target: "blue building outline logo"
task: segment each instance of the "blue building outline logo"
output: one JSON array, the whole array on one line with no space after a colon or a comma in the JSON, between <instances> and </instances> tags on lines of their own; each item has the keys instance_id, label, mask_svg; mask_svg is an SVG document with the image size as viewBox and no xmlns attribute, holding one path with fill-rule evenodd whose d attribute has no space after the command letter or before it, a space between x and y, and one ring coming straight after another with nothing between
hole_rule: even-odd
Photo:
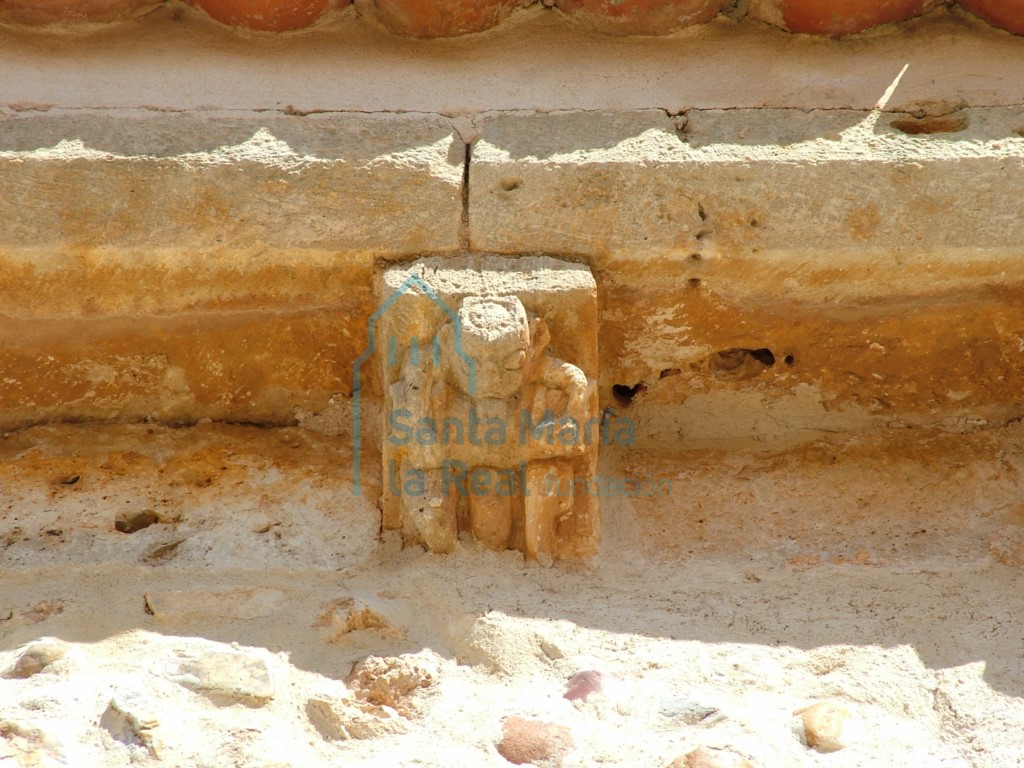
<instances>
[{"instance_id":1,"label":"blue building outline logo","mask_svg":"<svg viewBox=\"0 0 1024 768\"><path fill-rule=\"evenodd\" d=\"M361 495L362 435L362 366L376 352L376 322L391 309L400 297L416 288L431 300L453 323L455 353L466 363L468 370L468 393L473 396L476 391L476 362L463 350L462 335L462 321L457 311L453 310L420 275L413 273L385 300L369 318L367 331L368 341L367 347L354 363L352 396L354 401L353 410L352 444L353 458L353 483L355 496ZM388 363L397 366L397 338L393 335L388 338ZM419 353L419 338L409 338L409 353L414 365L418 363ZM440 336L435 335L431 345L434 366L440 365Z\"/></svg>"}]
</instances>

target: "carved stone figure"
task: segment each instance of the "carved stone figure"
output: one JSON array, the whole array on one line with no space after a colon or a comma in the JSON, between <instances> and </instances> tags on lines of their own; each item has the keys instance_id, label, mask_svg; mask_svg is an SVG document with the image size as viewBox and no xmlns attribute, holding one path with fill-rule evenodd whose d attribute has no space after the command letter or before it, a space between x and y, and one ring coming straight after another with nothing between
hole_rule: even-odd
<instances>
[{"instance_id":1,"label":"carved stone figure","mask_svg":"<svg viewBox=\"0 0 1024 768\"><path fill-rule=\"evenodd\" d=\"M594 377L578 364L561 359L552 352L553 333L546 316L564 318L567 331L581 334L561 345L593 369L596 358L595 324L580 326L596 308L592 277L585 268L545 258L550 279L559 274L573 279L548 291L524 291L526 303L515 290L525 267L514 260L492 258L460 270L449 261L427 263L444 265L442 269L393 268L384 286L394 298L394 312L382 317L380 348L387 350L385 367L386 401L383 439L385 527L400 527L405 540L441 553L453 550L460 532L469 532L483 545L494 550L519 549L532 559L585 557L597 550L597 500L589 492L601 436Z\"/></svg>"}]
</instances>

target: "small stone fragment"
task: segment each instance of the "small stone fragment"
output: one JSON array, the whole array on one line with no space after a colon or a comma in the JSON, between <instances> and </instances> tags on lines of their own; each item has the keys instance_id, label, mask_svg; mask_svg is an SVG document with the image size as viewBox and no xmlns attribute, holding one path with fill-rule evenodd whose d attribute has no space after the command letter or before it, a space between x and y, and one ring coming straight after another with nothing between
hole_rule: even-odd
<instances>
[{"instance_id":1,"label":"small stone fragment","mask_svg":"<svg viewBox=\"0 0 1024 768\"><path fill-rule=\"evenodd\" d=\"M402 715L407 715L406 699L414 690L432 685L440 672L437 656L428 650L419 654L394 657L382 657L370 656L356 664L346 682L357 698L375 705L391 707Z\"/></svg>"},{"instance_id":2,"label":"small stone fragment","mask_svg":"<svg viewBox=\"0 0 1024 768\"><path fill-rule=\"evenodd\" d=\"M154 757L159 758L166 749L157 737L155 732L159 725L159 720L145 693L138 691L119 691L109 702L100 719L100 726L108 732L113 739L128 746L145 748Z\"/></svg>"},{"instance_id":3,"label":"small stone fragment","mask_svg":"<svg viewBox=\"0 0 1024 768\"><path fill-rule=\"evenodd\" d=\"M574 674L567 683L567 688L564 698L571 701L579 700L586 701L589 696L596 693L602 693L605 689L605 684L611 677L598 670L586 670Z\"/></svg>"},{"instance_id":4,"label":"small stone fragment","mask_svg":"<svg viewBox=\"0 0 1024 768\"><path fill-rule=\"evenodd\" d=\"M719 708L701 702L696 700L678 696L664 698L659 704L659 714L663 717L673 720L679 720L690 725L695 725L706 720L720 712ZM713 719L718 720L722 719L721 716Z\"/></svg>"},{"instance_id":5,"label":"small stone fragment","mask_svg":"<svg viewBox=\"0 0 1024 768\"><path fill-rule=\"evenodd\" d=\"M502 739L497 746L497 750L507 760L516 765L530 764L556 767L562 765L565 758L576 746L569 727L558 724L512 716L502 722Z\"/></svg>"},{"instance_id":6,"label":"small stone fragment","mask_svg":"<svg viewBox=\"0 0 1024 768\"><path fill-rule=\"evenodd\" d=\"M751 761L730 749L716 748L701 746L684 756L675 760L669 768L757 768Z\"/></svg>"},{"instance_id":7,"label":"small stone fragment","mask_svg":"<svg viewBox=\"0 0 1024 768\"><path fill-rule=\"evenodd\" d=\"M849 709L839 702L825 701L795 711L794 715L802 715L802 719L807 745L822 753L836 751L848 746L853 737L855 721Z\"/></svg>"},{"instance_id":8,"label":"small stone fragment","mask_svg":"<svg viewBox=\"0 0 1024 768\"><path fill-rule=\"evenodd\" d=\"M45 638L31 644L21 652L12 667L4 673L3 677L24 679L35 675L65 656L69 647L66 642L53 638Z\"/></svg>"},{"instance_id":9,"label":"small stone fragment","mask_svg":"<svg viewBox=\"0 0 1024 768\"><path fill-rule=\"evenodd\" d=\"M151 509L146 509L139 511L120 511L116 517L114 525L116 530L122 533L131 534L148 527L159 522L159 517L155 511Z\"/></svg>"},{"instance_id":10,"label":"small stone fragment","mask_svg":"<svg viewBox=\"0 0 1024 768\"><path fill-rule=\"evenodd\" d=\"M401 733L407 729L407 721L395 710L390 707L378 706L362 701L347 699L334 699L315 697L308 699L306 706L306 716L325 740L370 739L385 735Z\"/></svg>"},{"instance_id":11,"label":"small stone fragment","mask_svg":"<svg viewBox=\"0 0 1024 768\"><path fill-rule=\"evenodd\" d=\"M217 705L240 703L254 707L264 706L274 695L275 691L266 662L261 658L249 653L236 651L210 651L182 659L175 664L169 677L175 682L205 696Z\"/></svg>"},{"instance_id":12,"label":"small stone fragment","mask_svg":"<svg viewBox=\"0 0 1024 768\"><path fill-rule=\"evenodd\" d=\"M348 597L330 601L325 604L313 625L316 628L324 628L328 630L327 642L336 642L352 631L369 629L378 630L384 635L397 638L403 637L403 633L399 630L379 612L372 609L367 603L352 597Z\"/></svg>"},{"instance_id":13,"label":"small stone fragment","mask_svg":"<svg viewBox=\"0 0 1024 768\"><path fill-rule=\"evenodd\" d=\"M187 540L187 538L161 544L155 545L146 550L139 559L140 562L149 565L157 565L168 561L174 558L177 554L179 546Z\"/></svg>"}]
</instances>

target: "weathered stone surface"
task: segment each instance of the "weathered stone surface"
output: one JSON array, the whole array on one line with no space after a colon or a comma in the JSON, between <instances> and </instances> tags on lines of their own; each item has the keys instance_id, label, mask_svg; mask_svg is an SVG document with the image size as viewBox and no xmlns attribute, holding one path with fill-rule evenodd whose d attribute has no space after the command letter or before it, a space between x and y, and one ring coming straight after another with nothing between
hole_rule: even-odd
<instances>
[{"instance_id":1,"label":"weathered stone surface","mask_svg":"<svg viewBox=\"0 0 1024 768\"><path fill-rule=\"evenodd\" d=\"M0 184L11 192L0 201L0 370L0 429L52 419L155 419L190 422L203 418L288 424L296 407L316 412L336 393L351 392L351 360L366 346L365 319L371 310L374 255L453 251L459 245L463 149L446 120L434 118L330 117L203 118L164 115L159 118L49 117L5 119L0 137ZM73 338L66 333L68 317L81 318Z\"/></svg>"},{"instance_id":2,"label":"weathered stone surface","mask_svg":"<svg viewBox=\"0 0 1024 768\"><path fill-rule=\"evenodd\" d=\"M403 34L426 38L448 37L483 31L496 25L519 7L530 4L533 0L445 0L441 2L425 2L421 0L356 0L356 6L359 12L377 20L390 30Z\"/></svg>"},{"instance_id":3,"label":"weathered stone surface","mask_svg":"<svg viewBox=\"0 0 1024 768\"><path fill-rule=\"evenodd\" d=\"M386 270L381 278L376 347L387 395L384 422L384 527L402 529L405 540L442 553L454 549L458 530L469 531L488 549L520 549L529 558L581 558L595 553L598 539L597 499L582 490L595 474L597 448L602 439L596 394L596 323L596 285L587 267L548 258L507 259L471 256L454 259L430 259Z\"/></svg>"},{"instance_id":4,"label":"weathered stone surface","mask_svg":"<svg viewBox=\"0 0 1024 768\"><path fill-rule=\"evenodd\" d=\"M310 721L325 740L369 739L405 732L409 722L390 707L380 706L357 700L313 697L306 702L306 714Z\"/></svg>"},{"instance_id":5,"label":"weathered stone surface","mask_svg":"<svg viewBox=\"0 0 1024 768\"><path fill-rule=\"evenodd\" d=\"M63 658L68 653L68 644L56 638L45 638L31 644L19 653L13 665L5 671L3 676L9 678L28 678L42 671L55 662Z\"/></svg>"},{"instance_id":6,"label":"weathered stone surface","mask_svg":"<svg viewBox=\"0 0 1024 768\"><path fill-rule=\"evenodd\" d=\"M961 6L991 23L1015 34L1024 35L1024 2L1020 0L958 0Z\"/></svg>"},{"instance_id":7,"label":"weathered stone surface","mask_svg":"<svg viewBox=\"0 0 1024 768\"><path fill-rule=\"evenodd\" d=\"M415 690L433 685L440 673L440 661L436 654L428 650L417 654L407 654L397 657L384 657L370 656L355 665L346 682L356 698L379 707L388 707L403 715L408 715L408 698Z\"/></svg>"},{"instance_id":8,"label":"weathered stone surface","mask_svg":"<svg viewBox=\"0 0 1024 768\"><path fill-rule=\"evenodd\" d=\"M161 758L165 750L163 742L156 733L159 725L159 719L152 705L147 705L142 695L135 693L120 693L110 700L99 721L100 727L107 731L114 740L131 747L144 747L153 757Z\"/></svg>"},{"instance_id":9,"label":"weathered stone surface","mask_svg":"<svg viewBox=\"0 0 1024 768\"><path fill-rule=\"evenodd\" d=\"M728 0L558 0L557 6L566 13L603 32L624 35L660 35L669 34L691 25L711 21L727 4Z\"/></svg>"},{"instance_id":10,"label":"weathered stone surface","mask_svg":"<svg viewBox=\"0 0 1024 768\"><path fill-rule=\"evenodd\" d=\"M323 409L334 394L351 392L351 360L365 344L346 311L316 310L296 313L252 312L190 313L167 316L108 316L75 321L75 333L69 335L67 319L0 319L0 428L9 429L43 421L116 420L153 420L174 423L193 423L203 418L284 425L294 423L296 408L315 412Z\"/></svg>"},{"instance_id":11,"label":"weathered stone surface","mask_svg":"<svg viewBox=\"0 0 1024 768\"><path fill-rule=\"evenodd\" d=\"M261 31L273 32L300 29L315 23L329 9L349 6L352 0L189 0L194 4L200 7L216 20L230 26L239 26Z\"/></svg>"},{"instance_id":12,"label":"weathered stone surface","mask_svg":"<svg viewBox=\"0 0 1024 768\"><path fill-rule=\"evenodd\" d=\"M258 263L282 249L357 251L374 254L453 250L458 244L463 147L445 118L390 115L337 115L214 117L163 114L159 116L43 116L6 118L0 138L0 181L11 193L0 205L4 217L0 235L0 253L25 256L24 248L49 252L48 267L64 255L96 257L119 248L151 263L154 250L203 251L211 257L260 244Z\"/></svg>"},{"instance_id":13,"label":"weathered stone surface","mask_svg":"<svg viewBox=\"0 0 1024 768\"><path fill-rule=\"evenodd\" d=\"M324 605L313 624L314 628L326 629L328 642L337 642L350 633L359 630L376 630L387 637L400 637L404 634L379 611L362 600L350 596L330 601Z\"/></svg>"},{"instance_id":14,"label":"weathered stone surface","mask_svg":"<svg viewBox=\"0 0 1024 768\"><path fill-rule=\"evenodd\" d=\"M849 746L859 733L859 723L848 708L839 702L825 701L797 710L794 714L801 716L807 745L821 752L834 752Z\"/></svg>"},{"instance_id":15,"label":"weathered stone surface","mask_svg":"<svg viewBox=\"0 0 1024 768\"><path fill-rule=\"evenodd\" d=\"M1019 110L968 110L968 128L952 135L909 136L886 127L891 118L880 113L830 112L826 114L735 110L690 112L685 123L659 113L508 116L485 121L474 149L470 186L471 245L485 250L585 253L602 285L600 401L622 411L612 394L613 384L638 389L628 414L656 444L670 444L684 434L736 439L774 429L757 421L766 407L778 408L771 421L788 429L860 429L873 422L935 423L947 419L1000 420L1017 414L1024 375L1020 353L1024 310L1016 299L1024 281L1015 256L1024 228L1006 191L1024 187L1024 143L1015 133ZM731 355L750 363L738 367L720 364Z\"/></svg>"},{"instance_id":16,"label":"weathered stone surface","mask_svg":"<svg viewBox=\"0 0 1024 768\"><path fill-rule=\"evenodd\" d=\"M752 17L775 24L793 32L828 35L838 37L855 33L881 24L904 21L939 5L942 0L854 0L750 0L749 12Z\"/></svg>"},{"instance_id":17,"label":"weathered stone surface","mask_svg":"<svg viewBox=\"0 0 1024 768\"><path fill-rule=\"evenodd\" d=\"M498 752L511 763L518 765L530 764L555 768L562 765L565 758L576 746L569 728L559 724L513 716L504 720L502 724L502 738L497 745Z\"/></svg>"},{"instance_id":18,"label":"weathered stone surface","mask_svg":"<svg viewBox=\"0 0 1024 768\"><path fill-rule=\"evenodd\" d=\"M266 662L263 658L247 652L208 651L183 658L173 663L169 677L174 681L205 696L217 705L240 703L254 707L264 706L274 695L275 690Z\"/></svg>"},{"instance_id":19,"label":"weathered stone surface","mask_svg":"<svg viewBox=\"0 0 1024 768\"><path fill-rule=\"evenodd\" d=\"M288 594L280 590L264 588L251 588L214 592L198 590L147 591L144 597L148 608L156 619L168 621L184 621L207 618L217 618L247 620L271 616L282 610L288 600Z\"/></svg>"}]
</instances>

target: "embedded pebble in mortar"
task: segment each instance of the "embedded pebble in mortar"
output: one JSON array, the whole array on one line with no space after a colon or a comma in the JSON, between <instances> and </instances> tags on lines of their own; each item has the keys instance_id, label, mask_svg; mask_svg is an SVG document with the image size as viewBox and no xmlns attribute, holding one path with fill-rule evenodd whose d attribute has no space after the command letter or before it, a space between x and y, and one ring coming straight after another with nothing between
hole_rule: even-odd
<instances>
[{"instance_id":1,"label":"embedded pebble in mortar","mask_svg":"<svg viewBox=\"0 0 1024 768\"><path fill-rule=\"evenodd\" d=\"M326 641L330 643L339 642L345 635L358 630L376 630L386 637L403 638L403 632L395 627L383 614L364 601L351 597L344 597L325 603L313 624L314 628L325 629L327 633Z\"/></svg>"},{"instance_id":2,"label":"embedded pebble in mortar","mask_svg":"<svg viewBox=\"0 0 1024 768\"><path fill-rule=\"evenodd\" d=\"M680 696L670 696L661 700L658 711L661 716L673 720L679 720L690 725L694 725L709 719L714 723L725 717L719 714L720 708L695 700Z\"/></svg>"},{"instance_id":3,"label":"embedded pebble in mortar","mask_svg":"<svg viewBox=\"0 0 1024 768\"><path fill-rule=\"evenodd\" d=\"M430 687L440 674L440 658L429 649L418 654L410 654L397 657L383 657L369 656L356 664L346 682L357 698L375 705L391 707L400 714L407 715L406 700L416 689Z\"/></svg>"},{"instance_id":4,"label":"embedded pebble in mortar","mask_svg":"<svg viewBox=\"0 0 1024 768\"><path fill-rule=\"evenodd\" d=\"M139 511L134 510L128 511L121 511L116 515L114 526L117 531L123 533L131 534L155 524L159 522L159 517L155 511L151 509L146 509Z\"/></svg>"},{"instance_id":5,"label":"embedded pebble in mortar","mask_svg":"<svg viewBox=\"0 0 1024 768\"><path fill-rule=\"evenodd\" d=\"M565 758L576 746L570 730L565 726L558 724L512 716L505 719L502 724L502 739L497 745L498 752L511 763L518 765L531 764L555 768L562 765Z\"/></svg>"},{"instance_id":6,"label":"embedded pebble in mortar","mask_svg":"<svg viewBox=\"0 0 1024 768\"><path fill-rule=\"evenodd\" d=\"M825 701L795 711L794 715L801 715L807 745L821 752L831 752L846 748L856 736L857 722L848 708L839 702Z\"/></svg>"},{"instance_id":7,"label":"embedded pebble in mortar","mask_svg":"<svg viewBox=\"0 0 1024 768\"><path fill-rule=\"evenodd\" d=\"M586 670L574 674L568 681L564 698L570 701L580 700L585 701L592 694L604 692L606 683L611 677L598 670Z\"/></svg>"},{"instance_id":8,"label":"embedded pebble in mortar","mask_svg":"<svg viewBox=\"0 0 1024 768\"><path fill-rule=\"evenodd\" d=\"M365 740L393 734L404 733L407 729L408 721L391 707L374 705L363 701L322 697L311 697L306 704L306 714L311 723L325 740Z\"/></svg>"},{"instance_id":9,"label":"embedded pebble in mortar","mask_svg":"<svg viewBox=\"0 0 1024 768\"><path fill-rule=\"evenodd\" d=\"M3 677L25 679L38 673L65 656L69 647L67 643L55 638L43 638L27 646L19 655L13 666L4 673Z\"/></svg>"}]
</instances>

